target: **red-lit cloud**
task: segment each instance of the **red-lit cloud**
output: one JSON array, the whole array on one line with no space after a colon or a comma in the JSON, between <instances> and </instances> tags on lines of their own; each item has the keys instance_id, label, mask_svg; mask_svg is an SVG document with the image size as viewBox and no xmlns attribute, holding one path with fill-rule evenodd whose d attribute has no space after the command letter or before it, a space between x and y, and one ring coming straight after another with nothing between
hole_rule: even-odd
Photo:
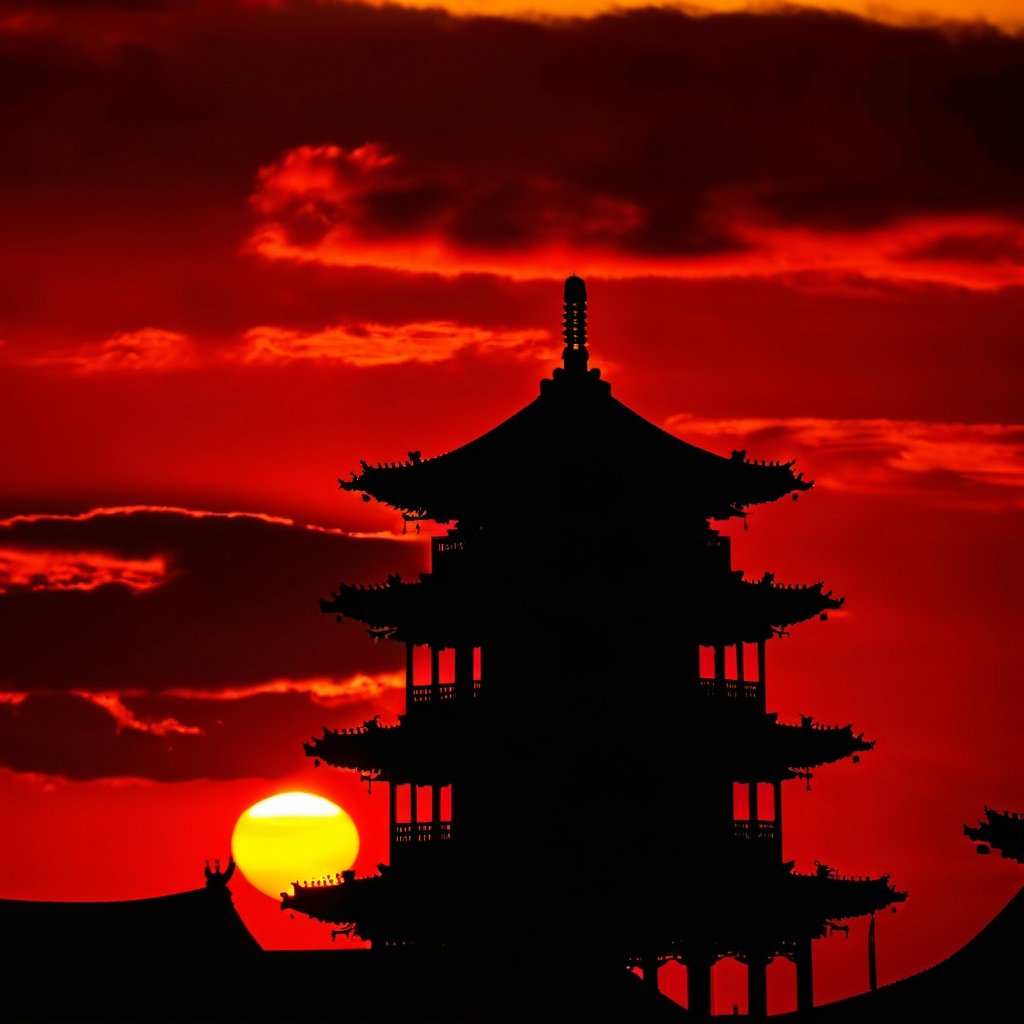
<instances>
[{"instance_id":1,"label":"red-lit cloud","mask_svg":"<svg viewBox=\"0 0 1024 1024\"><path fill-rule=\"evenodd\" d=\"M160 556L145 559L119 558L102 552L47 550L25 550L0 548L0 594L17 589L34 591L49 590L93 590L101 586L118 585L135 592L148 591L165 581L168 574L167 560Z\"/></svg>"},{"instance_id":2,"label":"red-lit cloud","mask_svg":"<svg viewBox=\"0 0 1024 1024\"><path fill-rule=\"evenodd\" d=\"M982 508L1024 508L1024 424L938 423L884 419L841 420L817 418L763 419L742 418L713 420L681 415L670 418L666 427L690 440L721 451L745 446L761 455L777 457L782 453L800 454L815 467L815 485L829 489L890 495L921 493L931 499L942 493L944 501Z\"/></svg>"},{"instance_id":3,"label":"red-lit cloud","mask_svg":"<svg viewBox=\"0 0 1024 1024\"><path fill-rule=\"evenodd\" d=\"M791 223L771 209L770 190L752 184L707 193L704 207L688 228L652 247L644 239L660 227L660 211L641 196L629 201L579 189L574 182L547 177L524 181L514 170L445 168L443 174L418 167L376 142L349 151L334 145L296 147L275 164L262 168L252 203L263 219L250 238L251 249L266 257L346 267L370 265L405 271L446 273L487 272L519 277L556 276L578 262L594 274L619 277L664 274L686 277L725 277L823 271L991 288L1024 283L1024 223L1006 217L948 214L898 218L887 223L840 227Z\"/></svg>"},{"instance_id":4,"label":"red-lit cloud","mask_svg":"<svg viewBox=\"0 0 1024 1024\"><path fill-rule=\"evenodd\" d=\"M342 363L356 367L388 366L409 362L429 364L448 360L461 350L471 347L483 353L506 350L525 355L550 354L550 333L545 330L493 330L442 321L391 325L383 324L365 324L346 326L333 326L308 334L291 329L269 325L255 327L246 332L244 345L237 356L244 364L269 365L302 361Z\"/></svg>"},{"instance_id":5,"label":"red-lit cloud","mask_svg":"<svg viewBox=\"0 0 1024 1024\"><path fill-rule=\"evenodd\" d=\"M29 360L32 365L56 367L84 375L108 372L158 372L184 369L192 366L196 360L195 348L184 335L150 327L131 332L122 332L100 342L79 346L77 349L40 355Z\"/></svg>"},{"instance_id":6,"label":"red-lit cloud","mask_svg":"<svg viewBox=\"0 0 1024 1024\"><path fill-rule=\"evenodd\" d=\"M347 679L337 679L326 677L307 679L281 679L244 686L228 688L213 692L196 689L174 688L164 691L166 696L180 699L199 700L236 700L264 694L307 694L312 702L322 707L334 708L348 704L374 701L404 687L405 683L404 671L373 675L359 674Z\"/></svg>"},{"instance_id":7,"label":"red-lit cloud","mask_svg":"<svg viewBox=\"0 0 1024 1024\"><path fill-rule=\"evenodd\" d=\"M203 730L197 726L184 725L170 716L159 719L140 718L126 706L121 695L116 693L93 693L72 691L72 696L85 700L106 711L113 718L118 733L125 729L129 729L158 736L179 735L202 735Z\"/></svg>"}]
</instances>

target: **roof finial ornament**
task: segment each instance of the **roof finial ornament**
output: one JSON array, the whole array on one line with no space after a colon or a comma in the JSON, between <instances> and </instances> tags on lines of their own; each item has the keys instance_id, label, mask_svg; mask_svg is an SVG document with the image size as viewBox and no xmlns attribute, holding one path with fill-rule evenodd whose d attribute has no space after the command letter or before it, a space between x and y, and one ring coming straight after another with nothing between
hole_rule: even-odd
<instances>
[{"instance_id":1,"label":"roof finial ornament","mask_svg":"<svg viewBox=\"0 0 1024 1024\"><path fill-rule=\"evenodd\" d=\"M586 372L589 355L586 345L587 294L584 280L574 274L565 279L564 290L564 298L563 331L565 342L563 353L563 366L568 373L581 374Z\"/></svg>"}]
</instances>

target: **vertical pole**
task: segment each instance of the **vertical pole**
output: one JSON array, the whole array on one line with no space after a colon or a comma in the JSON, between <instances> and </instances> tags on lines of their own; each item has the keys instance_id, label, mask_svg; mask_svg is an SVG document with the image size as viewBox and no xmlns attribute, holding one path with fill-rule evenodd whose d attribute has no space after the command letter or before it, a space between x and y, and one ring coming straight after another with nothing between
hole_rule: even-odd
<instances>
[{"instance_id":1,"label":"vertical pole","mask_svg":"<svg viewBox=\"0 0 1024 1024\"><path fill-rule=\"evenodd\" d=\"M748 954L747 961L748 1017L758 1019L763 1019L767 1017L767 973L768 958L760 952Z\"/></svg>"},{"instance_id":2,"label":"vertical pole","mask_svg":"<svg viewBox=\"0 0 1024 1024\"><path fill-rule=\"evenodd\" d=\"M691 954L686 960L687 974L687 1008L690 1015L697 1019L711 1017L711 982L713 959L705 954Z\"/></svg>"},{"instance_id":3,"label":"vertical pole","mask_svg":"<svg viewBox=\"0 0 1024 1024\"><path fill-rule=\"evenodd\" d=\"M876 948L876 924L875 913L872 912L869 925L868 934L868 958L869 980L869 988L871 992L877 991L877 971Z\"/></svg>"},{"instance_id":4,"label":"vertical pole","mask_svg":"<svg viewBox=\"0 0 1024 1024\"><path fill-rule=\"evenodd\" d=\"M417 787L416 782L410 782L410 820L411 842L415 844L418 840L418 812Z\"/></svg>"},{"instance_id":5,"label":"vertical pole","mask_svg":"<svg viewBox=\"0 0 1024 1024\"><path fill-rule=\"evenodd\" d=\"M756 823L759 819L758 794L758 784L755 780L749 783L749 797L748 801L749 811L749 819L751 823L751 839L756 839Z\"/></svg>"},{"instance_id":6,"label":"vertical pole","mask_svg":"<svg viewBox=\"0 0 1024 1024\"><path fill-rule=\"evenodd\" d=\"M809 937L797 940L795 952L797 1001L797 1012L810 1011L814 1006L813 983L812 941Z\"/></svg>"},{"instance_id":7,"label":"vertical pole","mask_svg":"<svg viewBox=\"0 0 1024 1024\"><path fill-rule=\"evenodd\" d=\"M435 703L439 701L440 697L440 649L435 645L431 645L431 701Z\"/></svg>"},{"instance_id":8,"label":"vertical pole","mask_svg":"<svg viewBox=\"0 0 1024 1024\"><path fill-rule=\"evenodd\" d=\"M736 643L736 655L737 677L737 683L742 684L744 680L744 646L742 641Z\"/></svg>"}]
</instances>

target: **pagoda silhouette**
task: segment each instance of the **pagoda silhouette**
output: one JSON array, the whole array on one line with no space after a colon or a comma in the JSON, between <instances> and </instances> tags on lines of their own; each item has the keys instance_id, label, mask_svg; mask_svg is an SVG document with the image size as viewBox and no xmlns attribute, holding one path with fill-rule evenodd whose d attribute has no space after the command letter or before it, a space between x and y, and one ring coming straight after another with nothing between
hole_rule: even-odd
<instances>
[{"instance_id":1,"label":"pagoda silhouette","mask_svg":"<svg viewBox=\"0 0 1024 1024\"><path fill-rule=\"evenodd\" d=\"M343 584L321 609L366 624L372 637L405 645L405 708L397 723L329 730L304 746L307 756L388 786L389 858L372 877L346 872L337 885L296 885L281 905L349 931L386 956L389 950L482 973L511 995L528 975L570 1000L588 985L640 971L649 994L658 991L658 967L672 960L686 965L688 1010L696 1018L712 1014L711 968L723 957L746 963L749 1014L767 1015L766 966L777 956L794 961L798 1010L813 1006L812 943L843 920L872 914L905 898L885 877L847 877L824 865L805 875L783 858L784 784L873 747L849 726L781 722L767 700L767 647L794 625L842 606L823 585L780 585L770 573L751 581L731 565L730 539L710 525L812 487L789 463L754 462L739 450L724 458L672 436L617 401L598 370L588 368L586 286L574 275L565 280L563 362L524 409L473 441L440 456L362 467L340 486L399 510L408 522L430 520L449 528L431 539L431 572L370 585Z\"/></svg>"}]
</instances>

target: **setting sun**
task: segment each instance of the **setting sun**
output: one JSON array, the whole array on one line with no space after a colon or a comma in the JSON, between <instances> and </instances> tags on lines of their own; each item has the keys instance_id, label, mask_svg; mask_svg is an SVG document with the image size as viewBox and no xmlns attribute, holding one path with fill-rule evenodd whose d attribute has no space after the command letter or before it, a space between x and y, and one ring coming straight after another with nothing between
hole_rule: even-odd
<instances>
[{"instance_id":1,"label":"setting sun","mask_svg":"<svg viewBox=\"0 0 1024 1024\"><path fill-rule=\"evenodd\" d=\"M359 835L353 820L341 807L319 796L302 792L287 792L264 799L243 812L236 823L231 840L232 854L241 872L254 887L274 898L289 890L293 881L312 881L326 876L332 878L353 865L359 849Z\"/></svg>"}]
</instances>

